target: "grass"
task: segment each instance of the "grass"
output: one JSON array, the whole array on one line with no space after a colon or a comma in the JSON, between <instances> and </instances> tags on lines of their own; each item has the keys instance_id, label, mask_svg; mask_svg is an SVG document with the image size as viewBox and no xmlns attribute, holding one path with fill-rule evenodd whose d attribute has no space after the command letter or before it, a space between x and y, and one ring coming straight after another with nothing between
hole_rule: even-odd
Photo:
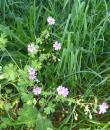
<instances>
[{"instance_id":1,"label":"grass","mask_svg":"<svg viewBox=\"0 0 110 130\"><path fill-rule=\"evenodd\" d=\"M48 85L50 89L55 85L61 82L69 87L71 95L75 96L79 95L83 95L85 99L89 102L91 99L91 97L97 97L101 101L105 100L109 102L109 97L110 89L109 91L110 73L110 57L109 59L110 51L109 39L110 33L109 25L110 23L110 18L109 14L110 6L110 1L104 0L67 0L19 0L0 0L0 33L6 33L9 40L8 45L5 51L0 52L0 64L3 65L8 64L10 61L14 64L19 68L23 68L24 64L29 63L26 49L29 42L35 41L39 40L37 38L41 36L42 31L44 31L47 25L46 21L48 16L53 16L56 20L56 25L52 29L48 28L52 37L49 43L57 39L62 43L62 51L58 56L61 61L56 64L52 63L52 67L50 64L43 68L41 75L43 75L43 79L45 82L45 89ZM73 118L71 114L60 124L58 130L76 130L81 128L85 128L84 130L110 130L109 119L109 112L105 115L99 116L98 118L95 114L93 121L86 119L82 111L78 111L82 115L80 121L73 122ZM67 124L70 123L67 127L63 128L65 123ZM43 48L46 45L43 43ZM71 111L74 109L70 107Z\"/></svg>"}]
</instances>

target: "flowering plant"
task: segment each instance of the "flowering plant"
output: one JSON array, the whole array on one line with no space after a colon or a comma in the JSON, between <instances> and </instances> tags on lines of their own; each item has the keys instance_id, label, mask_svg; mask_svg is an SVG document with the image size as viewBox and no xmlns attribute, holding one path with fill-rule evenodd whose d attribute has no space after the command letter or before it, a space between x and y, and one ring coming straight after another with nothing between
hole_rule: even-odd
<instances>
[{"instance_id":1,"label":"flowering plant","mask_svg":"<svg viewBox=\"0 0 110 130\"><path fill-rule=\"evenodd\" d=\"M109 105L110 97L109 99L110 71L110 61L109 28L110 19L109 8L109 2L105 0L104 1L90 0L85 1L83 0L29 0L22 1L6 0L0 2L0 130L75 130L90 130L109 129Z\"/></svg>"},{"instance_id":2,"label":"flowering plant","mask_svg":"<svg viewBox=\"0 0 110 130\"><path fill-rule=\"evenodd\" d=\"M29 62L23 68L19 68L19 67L13 64L10 64L3 67L1 67L0 72L1 81L3 81L7 80L10 85L14 87L15 87L16 95L14 100L10 102L8 102L8 107L6 103L7 98L5 96L5 100L0 100L1 104L0 108L5 111L10 111L10 113L12 113L12 109L16 109L17 106L18 110L18 114L19 116L14 123L11 124L27 124L28 127L34 127L35 125L35 120L40 116L43 117L40 115L37 117L37 113L38 113L49 116L50 115L54 117L56 112L57 113L61 112L61 116L58 117L59 122L60 122L65 118L70 115L70 120L73 115L75 121L79 120L80 116L80 115L79 111L83 109L84 115L90 118L88 119L93 119L94 115L97 113L102 114L106 113L107 110L109 106L106 102L104 102L98 106L97 98L92 99L91 102L86 103L86 100L84 100L83 96L78 95L80 96L75 97L71 96L69 87L65 87L64 85L53 86L55 87L50 89L49 90L44 87L45 85L40 74L40 73L44 73L43 72L42 68L46 65L44 63L49 61L50 63L54 62L54 65L55 63L60 61L52 59L53 55L57 59L58 54L54 54L57 53L61 53L56 51L61 51L61 45L62 44L57 41L56 40L54 44L53 42L53 49L52 51L48 53L44 52L39 54L39 51L43 51L40 48L40 44L36 42L36 43L33 42L27 45L27 49L29 57ZM23 107L20 111L19 109L19 105L21 101L23 103ZM29 119L32 121L30 122L27 121L28 116L33 117ZM45 34L43 38L43 35L41 40L43 43L43 40L47 34ZM11 94L10 97L14 95L8 92L8 94ZM15 112L15 117L17 118L17 116ZM59 104L63 104L60 107ZM10 118L14 118L13 116ZM37 56L37 61L36 59ZM4 125L3 123L2 126Z\"/></svg>"}]
</instances>

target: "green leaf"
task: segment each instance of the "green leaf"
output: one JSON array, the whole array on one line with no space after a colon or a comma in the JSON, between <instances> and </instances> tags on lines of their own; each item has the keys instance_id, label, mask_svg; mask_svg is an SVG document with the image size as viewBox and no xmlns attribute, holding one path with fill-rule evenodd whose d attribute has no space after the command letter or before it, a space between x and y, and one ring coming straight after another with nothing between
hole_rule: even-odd
<instances>
[{"instance_id":1,"label":"green leaf","mask_svg":"<svg viewBox=\"0 0 110 130\"><path fill-rule=\"evenodd\" d=\"M33 127L35 125L38 112L37 112L36 108L31 105L24 105L22 109L20 110L19 115L17 122L17 124L25 124L29 127Z\"/></svg>"},{"instance_id":2,"label":"green leaf","mask_svg":"<svg viewBox=\"0 0 110 130\"><path fill-rule=\"evenodd\" d=\"M6 46L6 44L8 41L5 34L1 34L0 39L0 49L4 50L4 49Z\"/></svg>"},{"instance_id":3,"label":"green leaf","mask_svg":"<svg viewBox=\"0 0 110 130\"><path fill-rule=\"evenodd\" d=\"M3 77L5 78L9 81L14 81L16 79L17 75L17 67L14 65L10 63L10 64L4 67L3 70Z\"/></svg>"},{"instance_id":4,"label":"green leaf","mask_svg":"<svg viewBox=\"0 0 110 130\"><path fill-rule=\"evenodd\" d=\"M2 120L2 123L0 125L0 130L5 129L10 125L13 125L13 123L11 119L7 117L3 117L1 120Z\"/></svg>"},{"instance_id":5,"label":"green leaf","mask_svg":"<svg viewBox=\"0 0 110 130\"><path fill-rule=\"evenodd\" d=\"M23 70L21 69L18 70L19 75L18 80L18 85L25 88L25 87L32 86L33 86L33 81L29 79L29 74L28 73L29 67L30 66L26 65Z\"/></svg>"},{"instance_id":6,"label":"green leaf","mask_svg":"<svg viewBox=\"0 0 110 130\"><path fill-rule=\"evenodd\" d=\"M48 118L47 120L47 117L45 117L40 114L37 115L36 126L36 130L53 130L53 127L51 122Z\"/></svg>"},{"instance_id":7,"label":"green leaf","mask_svg":"<svg viewBox=\"0 0 110 130\"><path fill-rule=\"evenodd\" d=\"M45 109L44 107L44 112L48 115L54 112L55 112L55 103L54 105L51 101Z\"/></svg>"}]
</instances>

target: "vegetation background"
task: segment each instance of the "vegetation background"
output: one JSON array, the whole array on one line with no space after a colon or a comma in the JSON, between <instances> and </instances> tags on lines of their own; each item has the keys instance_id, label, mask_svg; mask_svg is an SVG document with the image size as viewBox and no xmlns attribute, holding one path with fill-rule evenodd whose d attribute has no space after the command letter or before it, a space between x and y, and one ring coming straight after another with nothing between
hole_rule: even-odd
<instances>
[{"instance_id":1,"label":"vegetation background","mask_svg":"<svg viewBox=\"0 0 110 130\"><path fill-rule=\"evenodd\" d=\"M69 87L70 91L70 95L75 97L78 95L82 95L87 102L91 101L91 98L96 97L100 102L105 101L110 101L110 0L0 0L0 35L1 33L0 42L0 62L1 66L5 66L11 63L15 65L15 69L18 68L23 68L29 61L27 51L27 44L33 41L40 40L41 34L48 30L51 35L51 39L47 42L50 44L57 38L62 44L62 51L58 55L60 62L54 63L45 63L40 74L40 79L44 81L44 88L49 90L61 83L65 84ZM106 114L102 115L95 115L93 120L87 119L82 111L80 111L81 115L80 120L76 121L70 121L71 123L65 127L64 123L59 123L59 125L56 125L56 130L110 130L110 109ZM15 88L11 87L11 82L6 80L4 81L0 81L1 89L0 102L4 97L9 103L11 95L16 95ZM31 129L23 125L15 126L11 126L11 121L4 118L5 125L1 123L1 130L9 129L12 130L25 130ZM55 18L56 22L55 26L51 28L47 24L47 16L51 16ZM42 43L42 48L46 48L46 53L50 52L51 48L49 46ZM7 43L4 50L3 48L3 40L6 35L8 41L8 45ZM46 130L46 125L50 123L47 121L42 128L34 128L37 130ZM38 124L45 122L45 118L39 117ZM6 70L7 73L11 73L10 70L14 70L14 66L12 66ZM1 115L0 120L3 120L2 113L2 109L0 113ZM64 119L68 121L68 116ZM5 33L5 36L1 35ZM48 128L48 130L53 130L49 128ZM31 115L35 113L31 113Z\"/></svg>"}]
</instances>

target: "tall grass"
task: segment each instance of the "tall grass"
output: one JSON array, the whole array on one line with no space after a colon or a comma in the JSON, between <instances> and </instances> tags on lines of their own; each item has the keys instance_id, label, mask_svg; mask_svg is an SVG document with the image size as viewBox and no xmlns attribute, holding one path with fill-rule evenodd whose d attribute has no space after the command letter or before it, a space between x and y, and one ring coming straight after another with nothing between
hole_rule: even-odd
<instances>
[{"instance_id":1,"label":"tall grass","mask_svg":"<svg viewBox=\"0 0 110 130\"><path fill-rule=\"evenodd\" d=\"M90 87L88 86L92 84L93 81L93 86L100 83L103 79L104 78L100 72L99 68L101 63L103 64L108 58L108 54L103 57L105 58L100 60L102 53L106 52L107 43L106 42L106 38L105 34L107 30L108 21L108 17L106 15L107 9L108 11L107 3L104 1L97 2L95 1L87 1L89 2L81 1L83 2L75 0L71 5L71 10L66 20L61 39L64 48L62 54L61 61L57 67L58 71L57 70L58 75L63 76L65 82L71 86L73 88L77 87L81 89L83 93L86 90L83 88Z\"/></svg>"}]
</instances>

